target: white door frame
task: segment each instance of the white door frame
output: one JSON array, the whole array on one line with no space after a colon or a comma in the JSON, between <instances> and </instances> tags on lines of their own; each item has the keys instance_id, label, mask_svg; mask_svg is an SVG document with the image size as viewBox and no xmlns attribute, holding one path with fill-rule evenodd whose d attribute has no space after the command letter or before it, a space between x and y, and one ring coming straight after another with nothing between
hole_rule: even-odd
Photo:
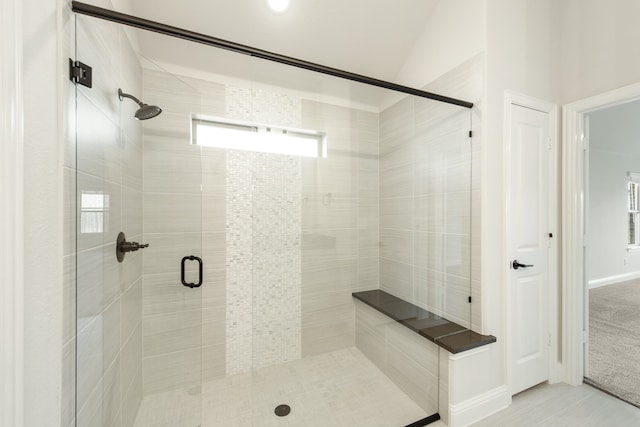
<instances>
[{"instance_id":1,"label":"white door frame","mask_svg":"<svg viewBox=\"0 0 640 427\"><path fill-rule=\"evenodd\" d=\"M579 385L583 382L585 349L584 344L587 340L585 329L588 319L588 311L586 307L584 247L586 243L585 202L587 191L585 184L587 170L584 138L586 114L595 111L626 103L640 98L640 83L638 83L571 103L563 107L563 149L562 186L563 190L562 203L562 224L563 236L562 253L563 265L562 272L563 292L563 358L566 364L563 381L573 385Z\"/></svg>"},{"instance_id":2,"label":"white door frame","mask_svg":"<svg viewBox=\"0 0 640 427\"><path fill-rule=\"evenodd\" d=\"M20 0L3 0L0 4L0 55L3 59L0 64L0 255L0 425L22 427L24 423L24 291L23 219L24 215L23 198L23 131L22 58L22 5Z\"/></svg>"},{"instance_id":3,"label":"white door frame","mask_svg":"<svg viewBox=\"0 0 640 427\"><path fill-rule=\"evenodd\" d=\"M503 251L505 255L509 254L508 246L511 238L510 199L511 184L510 179L512 171L510 159L511 155L511 107L515 105L543 112L549 114L549 134L551 138L552 147L549 160L549 212L553 213L549 216L549 231L553 233L549 250L548 279L548 319L550 343L549 352L549 382L561 382L561 365L557 358L560 346L557 338L558 322L558 272L558 242L559 238L558 215L553 214L558 211L558 167L559 163L558 124L558 115L559 109L557 105L525 95L510 91L505 91L504 108L504 120L505 150L504 155L505 177L504 183L505 204L504 208L505 215ZM505 313L505 337L511 336L511 293L510 280L504 280L504 299L506 308ZM511 395L512 385L511 359L513 342L508 337L506 346L506 375L508 387ZM503 277L510 277L509 259L504 259Z\"/></svg>"}]
</instances>

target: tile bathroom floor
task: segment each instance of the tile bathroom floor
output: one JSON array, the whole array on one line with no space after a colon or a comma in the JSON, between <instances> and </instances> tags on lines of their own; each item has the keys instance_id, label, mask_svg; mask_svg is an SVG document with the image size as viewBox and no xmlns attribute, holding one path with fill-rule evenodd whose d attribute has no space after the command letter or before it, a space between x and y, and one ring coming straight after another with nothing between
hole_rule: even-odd
<instances>
[{"instance_id":1,"label":"tile bathroom floor","mask_svg":"<svg viewBox=\"0 0 640 427\"><path fill-rule=\"evenodd\" d=\"M246 374L241 374L204 383L201 387L179 390L147 396L142 402L134 427L276 427L280 426L331 427L402 427L429 415L406 395L356 348L349 348L265 368ZM282 403L291 406L291 413L285 417L276 416L273 409Z\"/></svg>"}]
</instances>

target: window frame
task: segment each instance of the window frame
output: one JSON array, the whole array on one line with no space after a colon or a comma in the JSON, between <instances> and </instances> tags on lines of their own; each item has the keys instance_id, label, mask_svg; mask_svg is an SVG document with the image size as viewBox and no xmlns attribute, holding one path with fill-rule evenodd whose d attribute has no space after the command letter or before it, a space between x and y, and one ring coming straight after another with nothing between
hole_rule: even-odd
<instances>
[{"instance_id":1,"label":"window frame","mask_svg":"<svg viewBox=\"0 0 640 427\"><path fill-rule=\"evenodd\" d=\"M256 123L229 119L225 118L205 116L197 114L192 114L190 119L191 121L191 143L197 146L222 149L233 149L226 146L222 146L218 147L210 144L202 144L198 142L198 127L203 125L208 126L241 132L276 135L283 135L312 140L316 142L317 146L317 151L315 155L311 156L307 156L300 154L275 152L266 150L249 150L245 148L238 148L238 150L259 152L300 157L323 158L327 158L327 134L321 131Z\"/></svg>"},{"instance_id":2,"label":"window frame","mask_svg":"<svg viewBox=\"0 0 640 427\"><path fill-rule=\"evenodd\" d=\"M627 195L626 199L627 207L627 251L640 251L640 173L627 172ZM633 236L633 242L631 241Z\"/></svg>"}]
</instances>

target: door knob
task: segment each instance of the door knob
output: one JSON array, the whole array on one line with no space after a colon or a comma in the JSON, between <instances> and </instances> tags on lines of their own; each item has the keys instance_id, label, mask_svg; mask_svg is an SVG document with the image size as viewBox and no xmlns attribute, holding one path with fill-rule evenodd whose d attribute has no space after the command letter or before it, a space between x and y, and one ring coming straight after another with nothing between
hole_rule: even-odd
<instances>
[{"instance_id":1,"label":"door knob","mask_svg":"<svg viewBox=\"0 0 640 427\"><path fill-rule=\"evenodd\" d=\"M533 267L533 265L529 265L520 263L516 260L514 260L511 265L512 265L512 268L516 270L520 268L524 268Z\"/></svg>"}]
</instances>

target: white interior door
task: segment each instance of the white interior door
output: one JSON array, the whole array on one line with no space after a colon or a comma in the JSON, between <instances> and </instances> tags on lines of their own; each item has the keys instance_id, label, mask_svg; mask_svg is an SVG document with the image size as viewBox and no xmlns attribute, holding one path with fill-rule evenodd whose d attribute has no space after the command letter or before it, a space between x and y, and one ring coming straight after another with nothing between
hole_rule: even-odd
<instances>
[{"instance_id":1,"label":"white interior door","mask_svg":"<svg viewBox=\"0 0 640 427\"><path fill-rule=\"evenodd\" d=\"M548 275L549 221L549 162L551 147L549 114L512 104L511 109L510 153L509 230L510 295L511 299L510 338L511 390L513 395L549 379Z\"/></svg>"}]
</instances>

